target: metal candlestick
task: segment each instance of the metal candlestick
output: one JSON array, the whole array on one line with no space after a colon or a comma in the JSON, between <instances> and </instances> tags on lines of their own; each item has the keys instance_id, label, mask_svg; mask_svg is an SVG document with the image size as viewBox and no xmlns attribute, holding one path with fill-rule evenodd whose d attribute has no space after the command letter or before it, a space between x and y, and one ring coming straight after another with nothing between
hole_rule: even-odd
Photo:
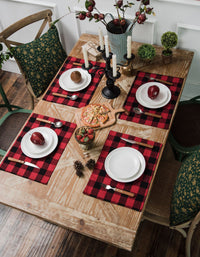
<instances>
[{"instance_id":1,"label":"metal candlestick","mask_svg":"<svg viewBox=\"0 0 200 257\"><path fill-rule=\"evenodd\" d=\"M120 93L120 91L119 87L115 86L115 82L121 75L119 71L117 71L117 74L114 78L112 74L112 72L113 72L111 67L110 64L111 59L113 54L110 51L109 53L109 57L106 57L105 54L105 50L101 50L100 51L100 46L96 49L102 53L102 57L105 59L106 63L105 74L107 79L106 83L106 87L103 88L102 93L103 96L108 99L112 99L118 97ZM105 47L103 48L105 49Z\"/></svg>"},{"instance_id":2,"label":"metal candlestick","mask_svg":"<svg viewBox=\"0 0 200 257\"><path fill-rule=\"evenodd\" d=\"M130 58L127 58L127 54L125 54L124 57L127 61L127 62L122 68L122 73L127 76L133 76L135 74L135 70L133 68L133 61L135 57L134 53L133 55L132 53Z\"/></svg>"},{"instance_id":3,"label":"metal candlestick","mask_svg":"<svg viewBox=\"0 0 200 257\"><path fill-rule=\"evenodd\" d=\"M105 51L105 45L103 50L100 49L100 45L99 47L98 45L97 50L103 54Z\"/></svg>"},{"instance_id":4,"label":"metal candlestick","mask_svg":"<svg viewBox=\"0 0 200 257\"><path fill-rule=\"evenodd\" d=\"M86 69L85 64L84 62L81 67L86 70L90 70L93 66L89 61L89 68L88 66Z\"/></svg>"},{"instance_id":5,"label":"metal candlestick","mask_svg":"<svg viewBox=\"0 0 200 257\"><path fill-rule=\"evenodd\" d=\"M115 84L114 84L117 78L118 79L121 75L119 71L117 71L117 74L114 78L112 74L112 69L110 68L111 69L106 69L106 75L107 79L106 83L106 87L103 88L102 93L103 96L108 99L113 99L119 96L120 92L120 91L119 87L115 86Z\"/></svg>"}]
</instances>

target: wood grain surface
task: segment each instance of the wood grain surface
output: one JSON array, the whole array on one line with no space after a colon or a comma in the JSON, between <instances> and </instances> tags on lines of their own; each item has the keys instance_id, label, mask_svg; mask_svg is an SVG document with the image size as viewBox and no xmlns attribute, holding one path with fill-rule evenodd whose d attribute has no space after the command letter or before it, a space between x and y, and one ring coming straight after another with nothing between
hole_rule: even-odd
<instances>
[{"instance_id":1,"label":"wood grain surface","mask_svg":"<svg viewBox=\"0 0 200 257\"><path fill-rule=\"evenodd\" d=\"M48 184L44 185L0 170L0 202L34 215L50 222L113 245L131 251L136 233L140 224L142 213L87 196L82 193L91 175L91 171L85 167L83 178L79 178L75 173L73 166L74 160L81 160L84 164L87 160L83 151L72 136L58 163ZM121 120L118 120L114 125L97 131L93 148L87 152L89 158L97 160L110 129L140 137L156 141L165 145L168 136L169 130L161 129ZM156 57L152 63L146 66L136 57L134 61L134 67L136 71L140 70L184 78L185 82L193 56L192 52L184 50L175 49L172 63L168 65L163 65L161 59L161 47L156 46ZM66 106L41 100L34 109L34 112L45 115L72 122L76 122L75 115L76 108ZM121 92L120 96L113 100L107 100L115 109L120 108L124 102L131 85L134 80L135 76L129 77L122 75L117 82L120 86ZM86 34L83 34L69 55L83 58L82 53L81 46L87 42L88 38L98 44L98 37ZM101 92L105 85L106 80L104 76L96 89L90 103L104 103L106 99L102 97ZM132 47L133 53L136 54L140 43L133 42ZM178 101L175 108L176 111ZM172 124L174 114L171 122Z\"/></svg>"}]
</instances>

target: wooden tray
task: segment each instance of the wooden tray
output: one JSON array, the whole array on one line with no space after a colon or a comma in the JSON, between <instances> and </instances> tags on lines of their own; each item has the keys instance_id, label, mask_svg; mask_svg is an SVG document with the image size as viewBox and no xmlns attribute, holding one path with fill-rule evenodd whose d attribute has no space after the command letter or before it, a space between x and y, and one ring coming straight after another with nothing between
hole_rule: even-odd
<instances>
[{"instance_id":1,"label":"wooden tray","mask_svg":"<svg viewBox=\"0 0 200 257\"><path fill-rule=\"evenodd\" d=\"M104 123L100 124L100 126L93 129L95 129L96 130L104 128L112 125L116 123L117 117L116 119L116 114L121 112L125 112L126 110L124 108L114 109L113 108L110 104L111 103L105 102L107 103L101 103L101 105L104 105L109 108L110 112L108 113L109 119ZM81 107L83 108L80 108L76 111L75 116L76 122L78 127L84 126L86 125L82 122L81 118L81 114L83 109L84 108L86 107Z\"/></svg>"}]
</instances>

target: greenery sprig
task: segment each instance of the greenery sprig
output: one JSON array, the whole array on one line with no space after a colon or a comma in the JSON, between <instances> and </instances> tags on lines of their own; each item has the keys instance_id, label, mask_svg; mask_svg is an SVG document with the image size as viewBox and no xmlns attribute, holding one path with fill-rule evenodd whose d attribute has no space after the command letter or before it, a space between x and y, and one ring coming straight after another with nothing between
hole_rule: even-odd
<instances>
[{"instance_id":1,"label":"greenery sprig","mask_svg":"<svg viewBox=\"0 0 200 257\"><path fill-rule=\"evenodd\" d=\"M9 59L11 57L12 57L11 53L7 50L8 51L3 51L3 46L0 42L0 69L2 69L2 67L3 63Z\"/></svg>"}]
</instances>

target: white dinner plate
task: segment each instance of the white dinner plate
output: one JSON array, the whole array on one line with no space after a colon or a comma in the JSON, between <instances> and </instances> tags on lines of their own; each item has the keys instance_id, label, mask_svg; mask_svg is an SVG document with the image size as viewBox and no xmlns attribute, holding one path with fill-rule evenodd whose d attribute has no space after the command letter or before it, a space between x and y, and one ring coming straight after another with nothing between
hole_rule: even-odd
<instances>
[{"instance_id":1,"label":"white dinner plate","mask_svg":"<svg viewBox=\"0 0 200 257\"><path fill-rule=\"evenodd\" d=\"M142 85L137 89L136 94L136 98L139 103L143 106L148 108L155 109L160 108L166 105L170 101L171 97L171 92L168 87L161 83L157 82L149 82ZM155 85L159 87L160 91L158 96L154 99L153 100L148 97L148 87Z\"/></svg>"},{"instance_id":2,"label":"white dinner plate","mask_svg":"<svg viewBox=\"0 0 200 257\"><path fill-rule=\"evenodd\" d=\"M41 158L46 156L53 152L56 147L58 143L58 137L55 131L47 127L37 127L39 128L35 128L27 132L22 139L21 144L21 148L23 153L27 156L31 158ZM32 134L35 132L40 132L43 136L45 140L45 141L44 145L39 145L32 143L30 139Z\"/></svg>"},{"instance_id":3,"label":"white dinner plate","mask_svg":"<svg viewBox=\"0 0 200 257\"><path fill-rule=\"evenodd\" d=\"M59 83L61 88L65 90L70 92L74 92L79 91L85 88L90 84L91 80L91 74L88 73L88 71L80 68L73 68L68 70L64 72L63 72L59 79ZM81 80L79 83L76 83L71 80L71 73L74 71L79 71L81 74L82 79Z\"/></svg>"},{"instance_id":4,"label":"white dinner plate","mask_svg":"<svg viewBox=\"0 0 200 257\"><path fill-rule=\"evenodd\" d=\"M145 169L146 163L143 155L137 150L133 148L129 147L120 147L110 152L106 158L105 163L105 169L107 174L113 179L119 182L125 182L125 183L133 181L139 178L143 173Z\"/></svg>"}]
</instances>

